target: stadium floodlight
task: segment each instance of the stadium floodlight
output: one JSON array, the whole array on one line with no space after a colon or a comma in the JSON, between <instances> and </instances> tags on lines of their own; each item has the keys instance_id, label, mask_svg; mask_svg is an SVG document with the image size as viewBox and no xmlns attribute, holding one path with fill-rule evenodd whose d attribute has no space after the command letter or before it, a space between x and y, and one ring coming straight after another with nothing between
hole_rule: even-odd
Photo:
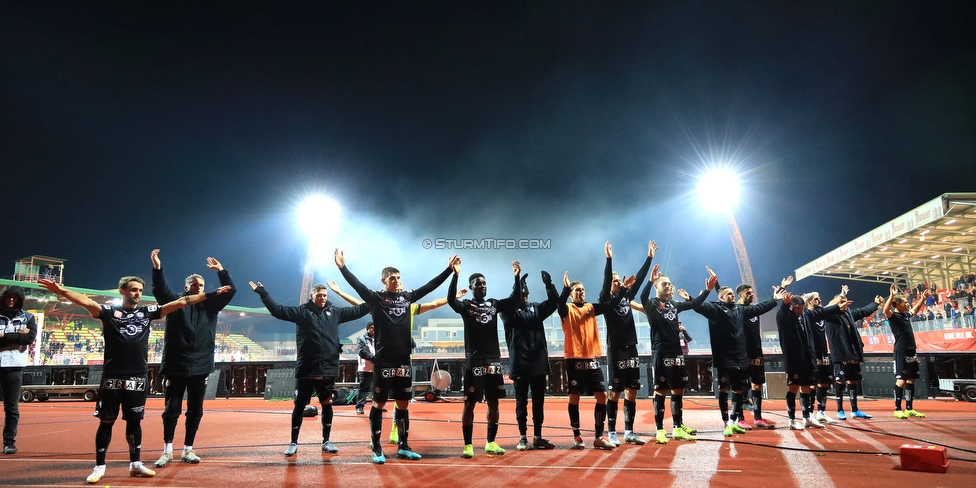
<instances>
[{"instance_id":1,"label":"stadium floodlight","mask_svg":"<svg viewBox=\"0 0 976 488\"><path fill-rule=\"evenodd\" d=\"M298 223L309 238L308 250L306 258L299 303L305 302L309 297L313 283L317 261L327 255L329 250L330 239L338 224L338 218L341 214L341 207L338 202L325 196L316 194L308 197L299 204L297 212Z\"/></svg>"},{"instance_id":2,"label":"stadium floodlight","mask_svg":"<svg viewBox=\"0 0 976 488\"><path fill-rule=\"evenodd\" d=\"M699 177L697 185L697 192L702 206L714 211L725 212L730 228L730 234L742 282L743 283L755 286L755 282L751 266L739 228L731 210L738 201L740 190L739 178L735 171L727 167L715 166L703 172Z\"/></svg>"},{"instance_id":3,"label":"stadium floodlight","mask_svg":"<svg viewBox=\"0 0 976 488\"><path fill-rule=\"evenodd\" d=\"M331 220L337 215L341 213L341 207L335 200L321 195L312 195L301 202L298 208L298 220L301 227L306 234L313 240L323 236L324 233L326 237L335 229L332 225L321 225L328 220L332 224L335 222Z\"/></svg>"},{"instance_id":4,"label":"stadium floodlight","mask_svg":"<svg viewBox=\"0 0 976 488\"><path fill-rule=\"evenodd\" d=\"M737 204L740 191L739 178L730 168L716 167L707 170L699 176L697 186L698 196L704 207L714 210L728 210Z\"/></svg>"}]
</instances>

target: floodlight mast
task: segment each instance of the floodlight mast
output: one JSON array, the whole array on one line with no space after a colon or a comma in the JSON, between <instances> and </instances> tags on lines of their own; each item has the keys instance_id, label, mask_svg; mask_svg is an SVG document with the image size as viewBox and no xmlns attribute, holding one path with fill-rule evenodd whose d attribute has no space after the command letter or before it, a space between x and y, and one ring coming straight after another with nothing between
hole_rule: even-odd
<instances>
[{"instance_id":1,"label":"floodlight mast","mask_svg":"<svg viewBox=\"0 0 976 488\"><path fill-rule=\"evenodd\" d=\"M742 236L731 209L738 200L738 182L735 172L727 168L719 166L706 171L699 177L698 188L698 193L703 202L717 201L721 202L725 210L730 229L730 235L742 283L755 287L755 282L751 266ZM707 208L719 208L713 205L706 205Z\"/></svg>"},{"instance_id":2,"label":"floodlight mast","mask_svg":"<svg viewBox=\"0 0 976 488\"><path fill-rule=\"evenodd\" d=\"M303 279L300 294L299 303L304 303L310 299L314 279L315 263L315 246L314 242L310 242L304 268Z\"/></svg>"},{"instance_id":3,"label":"floodlight mast","mask_svg":"<svg viewBox=\"0 0 976 488\"><path fill-rule=\"evenodd\" d=\"M745 245L738 226L731 211L727 211L727 216L730 228L730 234L739 270L742 283L755 287L755 282L750 262L747 253Z\"/></svg>"},{"instance_id":4,"label":"floodlight mast","mask_svg":"<svg viewBox=\"0 0 976 488\"><path fill-rule=\"evenodd\" d=\"M303 278L300 294L299 303L303 303L309 300L314 282L318 252L322 250L329 241L331 234L327 228L322 228L320 219L323 213L339 213L340 209L339 205L335 200L319 195L313 195L304 201L299 208L299 219L309 239L308 248L304 269Z\"/></svg>"}]
</instances>

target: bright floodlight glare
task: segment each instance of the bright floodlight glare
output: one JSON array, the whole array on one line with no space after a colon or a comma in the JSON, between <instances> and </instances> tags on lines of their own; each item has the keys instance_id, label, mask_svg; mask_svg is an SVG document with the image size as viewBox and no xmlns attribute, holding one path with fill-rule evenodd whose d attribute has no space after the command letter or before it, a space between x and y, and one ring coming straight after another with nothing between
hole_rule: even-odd
<instances>
[{"instance_id":1,"label":"bright floodlight glare","mask_svg":"<svg viewBox=\"0 0 976 488\"><path fill-rule=\"evenodd\" d=\"M312 195L299 205L298 212L298 217L299 223L306 234L312 237L316 237L324 231L330 231L335 219L341 208L335 200L319 195ZM329 220L332 224L321 225Z\"/></svg>"},{"instance_id":2,"label":"bright floodlight glare","mask_svg":"<svg viewBox=\"0 0 976 488\"><path fill-rule=\"evenodd\" d=\"M697 191L700 199L704 206L715 209L727 209L733 206L737 203L739 191L739 183L737 175L729 169L721 168L716 168L703 173L698 180Z\"/></svg>"}]
</instances>

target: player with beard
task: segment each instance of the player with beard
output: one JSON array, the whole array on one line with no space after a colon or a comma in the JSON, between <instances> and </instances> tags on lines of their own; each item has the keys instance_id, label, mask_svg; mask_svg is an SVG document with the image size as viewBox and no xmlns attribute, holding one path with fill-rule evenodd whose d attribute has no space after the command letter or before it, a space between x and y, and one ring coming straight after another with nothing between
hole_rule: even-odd
<instances>
[{"instance_id":1,"label":"player with beard","mask_svg":"<svg viewBox=\"0 0 976 488\"><path fill-rule=\"evenodd\" d=\"M839 304L813 310L805 308L805 300L800 296L795 296L788 293L776 316L779 340L784 357L788 389L786 400L787 413L790 423L789 427L793 430L802 430L808 427L822 428L823 424L811 417L811 388L816 382L816 372L815 349L813 343L814 323L828 316L836 314L847 306L846 301ZM797 421L795 414L797 391L800 395L803 421Z\"/></svg>"},{"instance_id":2,"label":"player with beard","mask_svg":"<svg viewBox=\"0 0 976 488\"><path fill-rule=\"evenodd\" d=\"M876 296L874 302L864 307L851 310L846 310L836 315L825 318L825 328L829 346L830 357L834 367L835 392L837 407L837 419L842 420L847 420L843 405L844 389L848 390L853 418L871 419L872 416L859 410L857 400L857 386L862 378L860 364L864 361L862 340L856 326L857 322L873 314L884 301L882 297ZM848 286L843 284L840 294L835 296L828 305L838 304L847 298Z\"/></svg>"},{"instance_id":3,"label":"player with beard","mask_svg":"<svg viewBox=\"0 0 976 488\"><path fill-rule=\"evenodd\" d=\"M471 459L474 455L472 442L475 405L484 399L488 405L487 420L487 441L484 449L487 454L503 455L506 451L495 442L499 419L498 400L506 396L504 386L498 336L498 312L500 308L506 308L517 299L515 291L506 299L486 299L487 289L486 279L482 273L474 273L467 279L474 299L460 300L456 298L458 277L460 270L460 259L453 264L453 273L447 296L450 307L461 316L464 327L465 357L464 387L465 397L461 423L464 442L462 457Z\"/></svg>"},{"instance_id":4,"label":"player with beard","mask_svg":"<svg viewBox=\"0 0 976 488\"><path fill-rule=\"evenodd\" d=\"M637 445L642 445L647 443L633 432L634 419L636 418L636 395L641 386L640 381L640 362L637 347L637 334L631 304L636 296L640 285L646 277L657 246L656 242L650 240L646 259L633 280L638 284L622 296L604 316L607 334L607 361L610 384L607 405L608 440L616 446L620 445L616 430L616 420L620 393L624 391L624 442ZM605 244L606 262L603 285L599 297L600 302L607 301L619 292L623 280L618 274L612 271L612 248L608 240Z\"/></svg>"},{"instance_id":5,"label":"player with beard","mask_svg":"<svg viewBox=\"0 0 976 488\"><path fill-rule=\"evenodd\" d=\"M746 348L749 360L748 373L751 384L751 393L753 400L754 427L758 429L775 429L775 424L762 418L762 387L766 381L762 342L760 317L756 316L745 321ZM738 298L737 305L750 306L756 300L752 285L742 284L736 288L736 294ZM743 411L738 411L735 416L739 419L736 425L747 430L754 428L745 421ZM793 282L793 277L789 276L781 281L780 289L784 289Z\"/></svg>"},{"instance_id":6,"label":"player with beard","mask_svg":"<svg viewBox=\"0 0 976 488\"><path fill-rule=\"evenodd\" d=\"M559 297L548 272L542 271L542 278L547 294L547 299L541 303L528 303L529 290L526 283L528 274L523 275L520 280L521 267L519 261L514 261L512 265L515 278L513 290L521 299L498 307L504 323L505 335L510 357L510 377L514 384L516 403L516 417L521 438L515 448L520 451L528 450L530 446L535 449L553 449L555 445L542 437L542 429L544 421L544 404L548 375L551 371L544 320L556 311ZM533 428L534 436L530 445L527 437L528 399L530 387L532 395Z\"/></svg>"},{"instance_id":7,"label":"player with beard","mask_svg":"<svg viewBox=\"0 0 976 488\"><path fill-rule=\"evenodd\" d=\"M717 283L717 277L711 275L706 283L706 287L694 301L687 300L691 297L683 290L678 290L684 301L679 302L674 300L674 288L669 277L659 274L659 265L655 265L648 284L640 295L642 308L647 317L651 331L654 385L654 415L656 426L656 443L663 444L669 442L663 426L666 397L669 389L671 394L671 410L673 423L672 438L682 440L693 441L697 439L683 423L683 391L688 381L688 376L681 344L681 333L678 313L700 306ZM653 286L656 297L650 299L650 291Z\"/></svg>"},{"instance_id":8,"label":"player with beard","mask_svg":"<svg viewBox=\"0 0 976 488\"><path fill-rule=\"evenodd\" d=\"M833 369L828 350L826 337L825 324L823 318L812 322L812 335L814 351L814 358L816 365L816 389L815 393L817 409L816 421L825 424L836 422L825 413L827 392L833 380ZM804 296L807 310L816 310L822 308L822 301L818 292L811 292Z\"/></svg>"},{"instance_id":9,"label":"player with beard","mask_svg":"<svg viewBox=\"0 0 976 488\"><path fill-rule=\"evenodd\" d=\"M409 404L413 396L411 364L412 324L411 305L434 290L444 282L453 271L453 266L460 261L456 254L449 259L448 267L428 283L415 290L402 290L399 270L392 267L385 267L380 274L384 289L380 291L372 291L365 285L346 267L343 250L336 249L334 255L335 263L346 280L363 300L372 307L375 333L373 404L369 415L373 464L384 464L386 459L379 439L382 431L382 411L391 393L395 402L394 417L398 432L398 446L397 455L398 459L419 460L422 456L412 450L408 444L409 424Z\"/></svg>"},{"instance_id":10,"label":"player with beard","mask_svg":"<svg viewBox=\"0 0 976 488\"><path fill-rule=\"evenodd\" d=\"M897 285L893 284L890 288L890 294L884 304L883 310L891 328L894 339L894 366L896 378L894 417L898 419L906 419L910 417L925 418L924 414L914 410L913 405L915 389L915 382L919 376L919 370L914 333L910 320L912 316L916 314L930 294L928 289L924 290L922 295L914 306L910 308L908 300L905 296L899 293ZM901 410L903 396L905 400L905 409Z\"/></svg>"},{"instance_id":11,"label":"player with beard","mask_svg":"<svg viewBox=\"0 0 976 488\"><path fill-rule=\"evenodd\" d=\"M334 414L332 404L336 381L339 374L339 357L341 350L338 333L339 325L365 316L372 309L365 303L355 307L336 307L328 299L328 288L322 284L313 284L308 302L300 306L284 306L277 303L260 283L251 281L249 285L261 298L262 302L273 317L296 324L297 357L295 370L296 384L296 394L291 419L290 443L283 454L288 458L297 453L300 430L303 423L305 407L309 404L313 390L317 393L321 407L322 440L321 451L335 455L339 450L330 440Z\"/></svg>"},{"instance_id":12,"label":"player with beard","mask_svg":"<svg viewBox=\"0 0 976 488\"><path fill-rule=\"evenodd\" d=\"M742 411L743 394L749 384L748 371L749 360L746 348L745 321L775 308L777 301L783 299L785 291L773 286L774 293L772 298L755 305L736 305L734 301L735 295L731 287L720 287L719 292L719 302L705 302L695 307L695 311L707 318L715 371L719 386L719 407L722 419L725 424L724 435L728 437L737 434L747 432L736 424ZM733 414L730 419L728 407L728 391L733 391L732 400ZM714 271L706 267L711 277L715 277Z\"/></svg>"},{"instance_id":13,"label":"player with beard","mask_svg":"<svg viewBox=\"0 0 976 488\"><path fill-rule=\"evenodd\" d=\"M151 477L156 473L141 463L142 420L147 396L146 388L148 373L148 338L151 331L149 322L164 317L174 311L215 297L231 290L231 286L224 286L205 294L187 295L161 306L157 305L139 306L145 283L140 277L126 276L119 280L119 292L122 298L121 305L101 305L82 293L66 289L56 282L44 279L38 280L38 284L51 292L85 308L91 315L102 322L104 346L103 376L99 390L98 409L100 422L95 435L96 455L96 465L91 475L86 478L86 483L93 484L101 480L106 470L106 455L111 439L113 426L120 412L126 422L125 436L129 447L129 475L133 477Z\"/></svg>"},{"instance_id":14,"label":"player with beard","mask_svg":"<svg viewBox=\"0 0 976 488\"><path fill-rule=\"evenodd\" d=\"M569 417L574 436L573 448L582 450L585 446L580 430L579 404L580 396L592 394L596 401L594 408L595 436L593 448L611 450L616 446L603 436L606 413L606 383L599 361L602 352L596 318L609 310L623 296L623 292L633 284L633 278L628 279L618 294L609 301L595 304L585 302L585 290L583 284L578 281L571 282L567 271L564 275L564 288L559 298L558 310L564 334L564 357L569 387ZM565 303L572 296L572 303Z\"/></svg>"}]
</instances>

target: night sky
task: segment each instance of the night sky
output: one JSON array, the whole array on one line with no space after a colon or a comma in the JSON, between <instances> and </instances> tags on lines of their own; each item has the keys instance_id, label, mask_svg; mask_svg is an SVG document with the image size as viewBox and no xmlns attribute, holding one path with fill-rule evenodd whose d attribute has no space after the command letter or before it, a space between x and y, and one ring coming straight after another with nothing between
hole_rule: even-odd
<instances>
[{"instance_id":1,"label":"night sky","mask_svg":"<svg viewBox=\"0 0 976 488\"><path fill-rule=\"evenodd\" d=\"M976 2L908 2L457 2L236 2L214 7L208 2L184 2L175 6L126 2L6 2L0 12L0 152L3 163L5 222L0 254L8 278L15 260L37 253L66 259L66 285L111 290L123 274L150 276L149 252L158 247L171 284L196 271L217 283L204 265L207 255L219 259L243 288L232 305L261 306L246 281L261 281L281 303L297 303L309 239L296 224L295 207L308 193L325 193L341 203L342 213L323 213L320 226L331 232L323 249L344 248L350 270L377 289L382 266L398 266L407 287L418 287L442 270L453 253L462 255L462 278L478 270L488 277L490 297L509 295L512 259L521 260L536 299L543 298L539 269L582 280L595 301L602 277L604 241L614 244L616 269L633 274L643 261L650 238L661 244L657 261L678 287L700 290L709 264L728 285L740 282L721 200L703 201L694 194L696 175L711 165L731 164L741 176L745 194L734 208L761 293L798 267L941 193L976 191ZM549 239L547 250L476 250L424 249L423 239ZM840 281L808 278L793 288L833 293ZM326 251L316 281L341 279ZM853 283L851 297L863 306L878 289ZM446 283L431 298L446 294Z\"/></svg>"}]
</instances>

